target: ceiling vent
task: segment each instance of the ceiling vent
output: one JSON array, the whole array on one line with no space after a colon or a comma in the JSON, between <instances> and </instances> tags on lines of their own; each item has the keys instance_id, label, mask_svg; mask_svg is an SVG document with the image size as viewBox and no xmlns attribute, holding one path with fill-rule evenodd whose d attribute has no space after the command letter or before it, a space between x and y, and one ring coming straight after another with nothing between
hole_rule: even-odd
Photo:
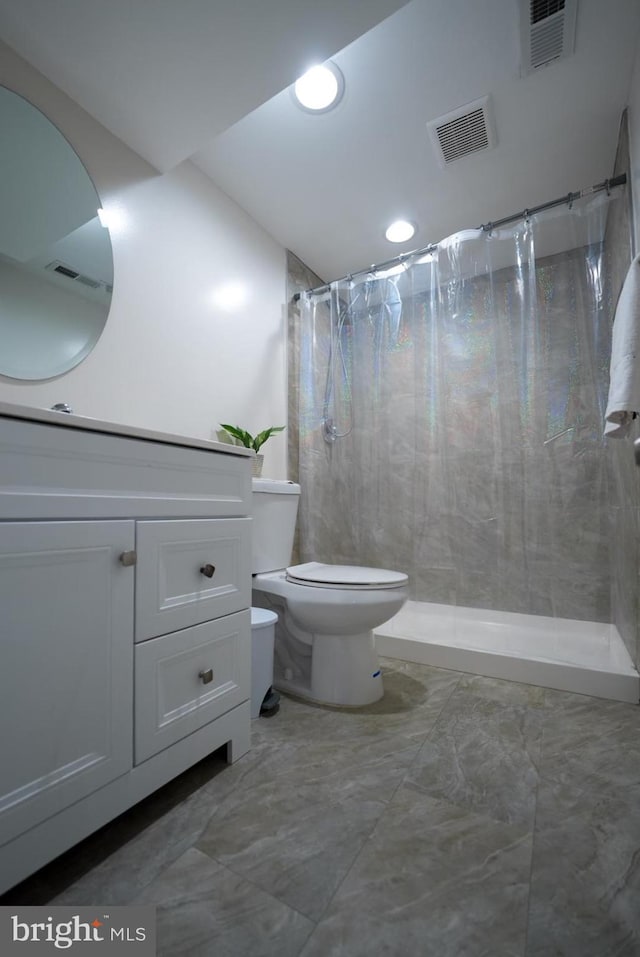
<instances>
[{"instance_id":1,"label":"ceiling vent","mask_svg":"<svg viewBox=\"0 0 640 957\"><path fill-rule=\"evenodd\" d=\"M528 74L557 60L573 54L574 47L577 0L520 0L522 63L522 73Z\"/></svg>"},{"instance_id":2,"label":"ceiling vent","mask_svg":"<svg viewBox=\"0 0 640 957\"><path fill-rule=\"evenodd\" d=\"M494 147L497 142L490 97L486 96L463 106L452 112L427 123L427 128L437 154L440 166L447 166L457 160L476 152Z\"/></svg>"},{"instance_id":3,"label":"ceiling vent","mask_svg":"<svg viewBox=\"0 0 640 957\"><path fill-rule=\"evenodd\" d=\"M103 290L110 294L112 290L111 285L103 281L94 279L81 273L69 266L59 261L52 261L46 265L45 269L54 272L89 288L96 290Z\"/></svg>"}]
</instances>

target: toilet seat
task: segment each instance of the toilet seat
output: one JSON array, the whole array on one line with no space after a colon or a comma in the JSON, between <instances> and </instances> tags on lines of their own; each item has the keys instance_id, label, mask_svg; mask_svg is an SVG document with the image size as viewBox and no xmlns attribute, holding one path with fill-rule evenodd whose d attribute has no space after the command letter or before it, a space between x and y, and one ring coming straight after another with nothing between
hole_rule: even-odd
<instances>
[{"instance_id":1,"label":"toilet seat","mask_svg":"<svg viewBox=\"0 0 640 957\"><path fill-rule=\"evenodd\" d=\"M409 578L406 574L386 569L347 565L336 565L313 562L287 567L286 572L287 581L313 587L360 591L397 588L407 584Z\"/></svg>"}]
</instances>

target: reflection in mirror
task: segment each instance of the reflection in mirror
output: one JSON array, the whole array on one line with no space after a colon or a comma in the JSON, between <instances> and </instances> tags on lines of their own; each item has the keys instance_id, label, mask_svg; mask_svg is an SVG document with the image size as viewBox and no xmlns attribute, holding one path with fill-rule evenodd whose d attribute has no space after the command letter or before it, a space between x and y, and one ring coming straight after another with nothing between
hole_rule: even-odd
<instances>
[{"instance_id":1,"label":"reflection in mirror","mask_svg":"<svg viewBox=\"0 0 640 957\"><path fill-rule=\"evenodd\" d=\"M113 260L108 231L100 225L97 212L101 202L83 164L63 136L40 111L14 92L0 88L0 375L23 380L49 379L72 369L90 353L104 328L110 306L113 281Z\"/></svg>"}]
</instances>

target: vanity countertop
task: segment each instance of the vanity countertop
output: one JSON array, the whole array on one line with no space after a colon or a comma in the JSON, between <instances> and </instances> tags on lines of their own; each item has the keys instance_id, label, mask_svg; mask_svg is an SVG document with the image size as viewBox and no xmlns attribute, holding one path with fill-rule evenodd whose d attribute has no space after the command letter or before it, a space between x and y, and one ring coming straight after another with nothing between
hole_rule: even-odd
<instances>
[{"instance_id":1,"label":"vanity countertop","mask_svg":"<svg viewBox=\"0 0 640 957\"><path fill-rule=\"evenodd\" d=\"M242 456L254 456L253 450L242 447L237 447L223 442L206 440L114 423L80 415L53 410L30 407L0 401L0 416L9 418L27 420L40 423L50 424L92 432L98 432L177 445Z\"/></svg>"}]
</instances>

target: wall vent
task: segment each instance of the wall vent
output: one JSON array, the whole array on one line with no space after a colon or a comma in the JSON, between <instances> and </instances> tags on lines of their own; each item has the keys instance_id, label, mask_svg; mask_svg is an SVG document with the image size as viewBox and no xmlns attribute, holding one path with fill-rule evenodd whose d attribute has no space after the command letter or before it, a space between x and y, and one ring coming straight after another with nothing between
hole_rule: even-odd
<instances>
[{"instance_id":1,"label":"wall vent","mask_svg":"<svg viewBox=\"0 0 640 957\"><path fill-rule=\"evenodd\" d=\"M557 60L572 55L574 48L576 15L577 11L577 0L520 0L522 74L528 74Z\"/></svg>"},{"instance_id":2,"label":"wall vent","mask_svg":"<svg viewBox=\"0 0 640 957\"><path fill-rule=\"evenodd\" d=\"M59 261L52 261L45 266L46 270L54 272L71 280L85 286L95 290L103 290L109 294L112 292L112 285L103 281L94 279L81 273L69 266Z\"/></svg>"},{"instance_id":3,"label":"wall vent","mask_svg":"<svg viewBox=\"0 0 640 957\"><path fill-rule=\"evenodd\" d=\"M487 96L463 106L452 112L427 123L427 128L437 154L440 166L446 166L455 161L476 152L494 147L497 142L490 100Z\"/></svg>"}]
</instances>

